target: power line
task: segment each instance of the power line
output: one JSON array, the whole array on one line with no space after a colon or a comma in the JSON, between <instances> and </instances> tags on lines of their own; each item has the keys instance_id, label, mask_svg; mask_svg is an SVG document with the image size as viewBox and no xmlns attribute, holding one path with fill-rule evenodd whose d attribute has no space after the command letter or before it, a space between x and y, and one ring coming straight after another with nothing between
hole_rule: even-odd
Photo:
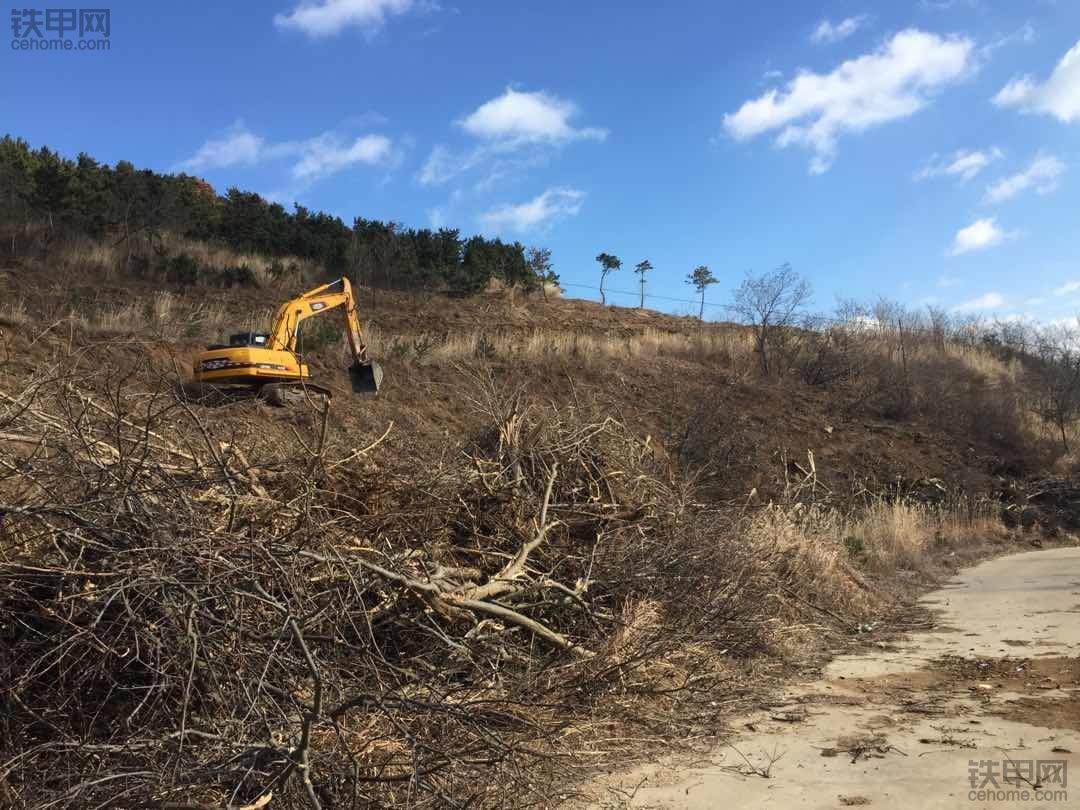
<instances>
[{"instance_id":1,"label":"power line","mask_svg":"<svg viewBox=\"0 0 1080 810\"><path fill-rule=\"evenodd\" d=\"M647 300L658 300L690 304L699 307L703 304L701 299L686 299L645 293L643 297ZM821 315L810 315L814 323L823 324L851 325L853 318L840 318ZM639 301L642 297L639 291L616 290L604 288L604 294L621 295L631 296ZM598 291L600 287L593 285L559 281L559 287L574 287ZM730 310L730 305L719 304L705 299L704 304L705 309L711 309ZM876 321L872 323L867 323L863 325L892 328L892 324L881 324ZM913 315L915 310L904 310L904 316ZM910 324L910 328L915 328L915 324ZM869 313L867 317L874 318Z\"/></svg>"},{"instance_id":2,"label":"power line","mask_svg":"<svg viewBox=\"0 0 1080 810\"><path fill-rule=\"evenodd\" d=\"M893 323L882 323L876 320L873 315L866 313L867 320L856 318L829 317L822 315L809 315L809 320L818 325L839 325L844 326L861 325L867 328L890 329L895 328ZM686 299L645 293L644 300L659 300L690 304L697 307L702 305L701 299ZM632 296L640 301L641 293L637 291L615 290L604 288L604 294ZM598 291L601 287L586 284L560 281L558 287L573 287ZM704 307L712 310L729 310L730 306L705 300ZM510 321L490 320L487 322L503 325L521 326L521 323ZM917 331L921 328L917 323L900 324L900 329L911 329ZM904 310L903 317L915 315L915 310ZM676 317L686 317L667 313L661 313ZM584 298L572 300L591 300ZM746 326L750 324L740 324Z\"/></svg>"},{"instance_id":3,"label":"power line","mask_svg":"<svg viewBox=\"0 0 1080 810\"><path fill-rule=\"evenodd\" d=\"M646 293L643 298L650 299L661 300L699 305L701 304L701 299L683 299ZM641 298L641 293L637 291L626 291L609 289L605 288L604 293L627 295L637 298ZM564 282L560 281L558 286L569 287L576 287L595 290L601 289L596 286L577 283ZM705 301L706 307L720 307L724 305L714 304L709 301Z\"/></svg>"}]
</instances>

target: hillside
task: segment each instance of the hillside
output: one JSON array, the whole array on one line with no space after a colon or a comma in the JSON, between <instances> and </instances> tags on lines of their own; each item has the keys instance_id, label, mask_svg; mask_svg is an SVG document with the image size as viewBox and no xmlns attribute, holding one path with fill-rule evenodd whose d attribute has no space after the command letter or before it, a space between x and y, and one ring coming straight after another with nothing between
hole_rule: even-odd
<instances>
[{"instance_id":1,"label":"hillside","mask_svg":"<svg viewBox=\"0 0 1080 810\"><path fill-rule=\"evenodd\" d=\"M382 447L389 452L401 443L439 442L448 434L462 440L478 427L470 417L466 388L456 383L460 368L486 359L497 376L539 398L563 404L574 396L592 401L640 435L652 437L653 451L666 460L706 466L720 498L740 500L754 489L763 501L780 496L785 479L784 461L805 466L807 450L814 454L819 482L841 502L862 486L872 492L905 491L935 478L946 489L988 496L1038 464L1038 440L1018 447L991 433L992 426L929 418L922 414L889 419L888 403L845 408L832 391L791 380L762 380L756 370L749 334L734 325L708 325L651 311L602 307L592 302L489 294L464 299L376 290L365 293L364 318L373 355L386 367L388 385L376 400L357 400L348 395L344 347L338 339L309 353L320 380L340 393L333 406L334 422L361 441L379 435L392 420L396 427ZM24 309L7 330L10 380L31 376L72 338L107 354L110 368L137 367L144 354L154 359L154 372L188 375L193 354L228 331L266 323L273 304L295 292L288 285L210 293L200 290L162 291L156 284L134 282L42 287L38 279L10 270L4 276L3 299ZM1008 372L990 356L956 347L937 374L954 375L956 388L984 384L988 398L998 385L991 375ZM193 321L209 302L217 308L192 336ZM27 324L47 326L61 320L52 332L40 337ZM261 410L254 417L273 420L279 415ZM168 309L162 317L155 316L155 307ZM243 421L253 416L243 407Z\"/></svg>"},{"instance_id":2,"label":"hillside","mask_svg":"<svg viewBox=\"0 0 1080 810\"><path fill-rule=\"evenodd\" d=\"M764 371L751 328L572 300L495 283L468 297L448 288L359 287L370 352L387 372L378 398L349 394L346 350L334 319L310 321L302 347L317 379L335 392L328 408L274 408L253 399L211 407L186 401L180 390L195 352L233 330L261 327L274 306L330 274L311 259L262 256L170 234L125 245L70 233L31 252L8 254L0 271L0 615L3 724L0 728L0 803L14 807L336 807L553 806L574 800L581 779L658 749L721 739L731 712L761 703L783 680L811 673L836 650L882 641L910 621L912 596L960 563L1074 529L1067 478L1027 498L1032 483L1071 461L1025 398L1036 361L992 335L866 320L793 325L771 335L772 365Z\"/></svg>"}]
</instances>

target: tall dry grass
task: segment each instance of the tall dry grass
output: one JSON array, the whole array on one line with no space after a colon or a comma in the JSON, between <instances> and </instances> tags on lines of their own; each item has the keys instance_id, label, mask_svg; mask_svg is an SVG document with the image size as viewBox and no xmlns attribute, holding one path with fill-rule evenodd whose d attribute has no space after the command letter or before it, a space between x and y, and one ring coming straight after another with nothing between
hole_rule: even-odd
<instances>
[{"instance_id":1,"label":"tall dry grass","mask_svg":"<svg viewBox=\"0 0 1080 810\"><path fill-rule=\"evenodd\" d=\"M773 558L784 567L792 580L809 584L815 602L846 615L866 615L874 602L874 595L859 586L858 564L843 542L844 518L837 510L801 504L770 504L750 517L743 531L744 541L754 550L755 556L765 559Z\"/></svg>"},{"instance_id":2,"label":"tall dry grass","mask_svg":"<svg viewBox=\"0 0 1080 810\"><path fill-rule=\"evenodd\" d=\"M14 298L0 304L0 323L6 324L12 326L19 326L24 325L30 322L31 318L26 305L25 299L21 298Z\"/></svg>"},{"instance_id":3,"label":"tall dry grass","mask_svg":"<svg viewBox=\"0 0 1080 810\"><path fill-rule=\"evenodd\" d=\"M753 361L753 341L748 333L740 329L710 330L696 334L672 332L651 328L629 335L605 335L561 329L535 329L525 333L493 333L480 330L442 335L423 333L406 335L386 333L376 327L367 327L365 335L371 353L417 363L455 361L476 357L500 357L536 360L547 358L571 359L583 364L613 358L667 357L711 362L730 369L749 368Z\"/></svg>"},{"instance_id":4,"label":"tall dry grass","mask_svg":"<svg viewBox=\"0 0 1080 810\"><path fill-rule=\"evenodd\" d=\"M839 528L849 551L854 555L863 559L868 567L879 572L912 571L926 570L936 553L962 553L985 543L1002 532L1002 525L993 504L983 501L970 503L958 498L934 504L902 499L889 501L877 497L855 517L844 521Z\"/></svg>"},{"instance_id":5,"label":"tall dry grass","mask_svg":"<svg viewBox=\"0 0 1080 810\"><path fill-rule=\"evenodd\" d=\"M732 598L736 601L757 600L769 619L755 629L782 658L807 661L820 649L824 625L853 629L873 625L913 595L913 588L962 562L977 559L1006 534L989 504L973 510L958 499L935 505L905 499L889 501L879 498L858 511L847 512L821 505L788 502L771 504L718 531L711 541L727 546L732 561L744 555L753 561L745 588ZM700 555L702 546L690 544L685 550ZM805 607L815 611L808 622Z\"/></svg>"},{"instance_id":6,"label":"tall dry grass","mask_svg":"<svg viewBox=\"0 0 1080 810\"><path fill-rule=\"evenodd\" d=\"M312 282L322 276L322 268L313 261L293 256L273 258L262 254L236 251L226 247L165 232L154 237L153 241L143 238L133 238L127 242L116 240L97 240L81 235L69 235L53 249L48 260L51 265L67 273L90 273L112 280L120 277L125 268L133 261L142 260L152 266L161 264L176 256L187 256L195 260L202 268L211 272L223 272L240 266L249 268L257 286L268 287L282 280L275 277L275 270L284 271L289 284Z\"/></svg>"},{"instance_id":7,"label":"tall dry grass","mask_svg":"<svg viewBox=\"0 0 1080 810\"><path fill-rule=\"evenodd\" d=\"M300 280L307 282L321 277L322 268L313 261L293 256L278 258L271 258L261 254L234 251L225 247L169 234L164 238L164 243L170 255L185 254L195 259L201 265L214 271L223 271L233 267L247 266L252 272L259 287L268 287L278 280L274 274L274 267L287 268L290 284Z\"/></svg>"},{"instance_id":8,"label":"tall dry grass","mask_svg":"<svg viewBox=\"0 0 1080 810\"><path fill-rule=\"evenodd\" d=\"M185 300L166 290L159 290L149 299L137 299L113 305L96 306L91 304L73 307L68 316L69 320L93 332L104 335L119 334L150 336L174 340L218 339L228 327L228 319L224 308L216 302Z\"/></svg>"},{"instance_id":9,"label":"tall dry grass","mask_svg":"<svg viewBox=\"0 0 1080 810\"><path fill-rule=\"evenodd\" d=\"M848 512L812 504L771 504L753 517L746 531L747 542L777 546L810 576L828 586L827 591L839 595L842 608L855 609L862 597L857 593L850 593L843 583L849 579L852 565L889 576L899 571L927 572L933 565L936 555L973 551L1001 534L1002 525L993 503L955 497L936 504L908 498L891 499L875 498L861 508Z\"/></svg>"}]
</instances>

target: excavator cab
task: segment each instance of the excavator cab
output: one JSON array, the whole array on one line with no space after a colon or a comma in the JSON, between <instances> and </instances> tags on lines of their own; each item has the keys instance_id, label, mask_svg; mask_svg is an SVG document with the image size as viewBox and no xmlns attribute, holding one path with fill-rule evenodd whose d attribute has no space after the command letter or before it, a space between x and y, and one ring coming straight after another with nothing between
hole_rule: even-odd
<instances>
[{"instance_id":1,"label":"excavator cab","mask_svg":"<svg viewBox=\"0 0 1080 810\"><path fill-rule=\"evenodd\" d=\"M255 347L256 348L266 348L269 337L268 333L244 332L229 335L228 339L228 343L217 343L208 345L206 350L217 350L233 348Z\"/></svg>"},{"instance_id":2,"label":"excavator cab","mask_svg":"<svg viewBox=\"0 0 1080 810\"><path fill-rule=\"evenodd\" d=\"M257 347L266 347L270 335L266 333L246 332L229 335L229 347L244 347L248 346Z\"/></svg>"}]
</instances>

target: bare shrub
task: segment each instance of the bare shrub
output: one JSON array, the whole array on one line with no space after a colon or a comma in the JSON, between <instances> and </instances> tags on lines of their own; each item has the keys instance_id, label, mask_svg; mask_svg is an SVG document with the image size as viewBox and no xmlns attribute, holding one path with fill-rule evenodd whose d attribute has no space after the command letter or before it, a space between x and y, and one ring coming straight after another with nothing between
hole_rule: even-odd
<instances>
[{"instance_id":1,"label":"bare shrub","mask_svg":"<svg viewBox=\"0 0 1080 810\"><path fill-rule=\"evenodd\" d=\"M464 445L402 455L408 444L370 464L367 449L338 434L328 413L312 419L296 442L217 432L211 418L156 385L148 367L86 376L74 368L50 369L21 391L0 393L0 426L6 441L0 469L0 511L0 619L5 641L0 662L0 791L7 806L28 808L124 805L219 807L269 801L285 807L499 805L530 785L532 799L550 801L574 774L561 754L586 744L615 760L626 755L625 729L648 727L650 735L715 734L723 710L753 697L756 683L736 675L742 667L780 659L815 599L855 612L835 548L828 554L836 593L810 592L820 555L783 532L781 518L743 527L737 515L699 505L690 485L655 460L646 443L586 403L569 407L537 403L480 365L464 387L486 427Z\"/></svg>"},{"instance_id":2,"label":"bare shrub","mask_svg":"<svg viewBox=\"0 0 1080 810\"><path fill-rule=\"evenodd\" d=\"M1069 435L1071 427L1080 420L1080 335L1075 329L1064 326L1046 328L1037 338L1035 362L1031 363L1027 379L1031 392L1030 398L1032 410L1042 419L1057 430L1065 454L1070 453Z\"/></svg>"},{"instance_id":3,"label":"bare shrub","mask_svg":"<svg viewBox=\"0 0 1080 810\"><path fill-rule=\"evenodd\" d=\"M807 318L803 324L803 332L799 341L793 362L804 383L808 385L832 388L855 382L865 374L869 361L865 337L856 323L838 322L815 318Z\"/></svg>"},{"instance_id":4,"label":"bare shrub","mask_svg":"<svg viewBox=\"0 0 1080 810\"><path fill-rule=\"evenodd\" d=\"M781 371L777 366L777 355L781 355L785 344L795 338L794 328L811 296L811 286L789 265L785 264L774 271L760 276L748 275L736 291L731 309L740 320L752 327L761 368L763 375Z\"/></svg>"}]
</instances>

